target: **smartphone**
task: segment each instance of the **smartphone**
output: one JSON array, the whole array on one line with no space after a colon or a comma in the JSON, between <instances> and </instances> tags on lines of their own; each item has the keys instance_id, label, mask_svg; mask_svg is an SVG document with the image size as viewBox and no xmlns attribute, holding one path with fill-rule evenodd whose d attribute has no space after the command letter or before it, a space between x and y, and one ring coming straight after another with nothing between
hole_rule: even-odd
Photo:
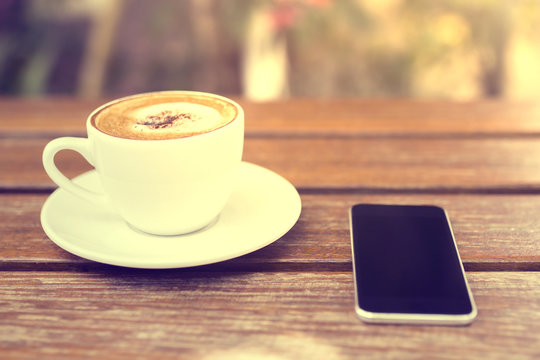
<instances>
[{"instance_id":1,"label":"smartphone","mask_svg":"<svg viewBox=\"0 0 540 360\"><path fill-rule=\"evenodd\" d=\"M355 287L356 312L361 319L367 322L380 323L437 324L444 325L463 325L470 324L478 313L465 274L447 214L441 207L427 205L400 205L356 204L350 210L350 220L354 279Z\"/></svg>"}]
</instances>

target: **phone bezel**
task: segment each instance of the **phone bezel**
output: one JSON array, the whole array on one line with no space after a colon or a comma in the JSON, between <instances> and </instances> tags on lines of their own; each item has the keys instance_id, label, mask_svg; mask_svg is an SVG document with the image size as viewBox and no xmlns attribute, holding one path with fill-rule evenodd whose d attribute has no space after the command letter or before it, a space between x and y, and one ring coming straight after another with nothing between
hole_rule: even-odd
<instances>
[{"instance_id":1,"label":"phone bezel","mask_svg":"<svg viewBox=\"0 0 540 360\"><path fill-rule=\"evenodd\" d=\"M452 241L456 252L467 291L468 297L471 304L471 312L467 314L444 314L400 313L392 313L367 311L361 308L359 304L355 258L353 215L353 209L358 206L367 205L371 206L375 205L390 206L405 206L402 204L375 204L361 203L350 206L349 213L350 233L353 268L353 275L355 306L355 312L362 320L368 323L395 324L444 325L469 325L477 316L478 312L466 275L457 246L454 234L448 214L444 208L434 205L404 205L411 206L436 207L442 211L451 235Z\"/></svg>"}]
</instances>

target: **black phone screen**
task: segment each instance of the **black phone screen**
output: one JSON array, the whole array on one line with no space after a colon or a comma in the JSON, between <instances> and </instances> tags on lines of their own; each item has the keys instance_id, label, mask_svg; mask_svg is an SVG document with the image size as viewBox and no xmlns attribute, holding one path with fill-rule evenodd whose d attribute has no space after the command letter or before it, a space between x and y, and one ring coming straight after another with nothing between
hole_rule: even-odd
<instances>
[{"instance_id":1,"label":"black phone screen","mask_svg":"<svg viewBox=\"0 0 540 360\"><path fill-rule=\"evenodd\" d=\"M472 306L462 267L449 223L444 210L435 206L357 204L351 210L352 241L358 306L363 310L376 313L441 314L468 314L472 312Z\"/></svg>"}]
</instances>

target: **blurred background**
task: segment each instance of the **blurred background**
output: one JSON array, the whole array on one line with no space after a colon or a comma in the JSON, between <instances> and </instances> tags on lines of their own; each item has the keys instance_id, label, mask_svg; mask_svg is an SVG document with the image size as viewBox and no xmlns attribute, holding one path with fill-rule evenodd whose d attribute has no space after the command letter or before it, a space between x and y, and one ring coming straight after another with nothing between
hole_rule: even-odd
<instances>
[{"instance_id":1,"label":"blurred background","mask_svg":"<svg viewBox=\"0 0 540 360\"><path fill-rule=\"evenodd\" d=\"M90 98L120 96L140 92L175 89L206 91L258 100L271 100L290 97L396 97L465 100L488 98L527 100L540 98L540 0L534 0L238 0L0 0L0 96L70 95Z\"/></svg>"}]
</instances>

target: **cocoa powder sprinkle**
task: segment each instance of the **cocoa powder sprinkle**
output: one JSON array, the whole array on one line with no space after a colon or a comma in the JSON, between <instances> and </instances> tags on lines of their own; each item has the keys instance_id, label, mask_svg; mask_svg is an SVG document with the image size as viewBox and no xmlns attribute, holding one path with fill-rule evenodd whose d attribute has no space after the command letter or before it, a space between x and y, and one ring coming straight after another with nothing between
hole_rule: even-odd
<instances>
[{"instance_id":1,"label":"cocoa powder sprinkle","mask_svg":"<svg viewBox=\"0 0 540 360\"><path fill-rule=\"evenodd\" d=\"M192 120L192 115L188 113L173 114L169 111L165 111L157 115L151 115L147 116L144 120L138 121L137 124L147 126L153 129L161 129L169 127L175 125L176 122L184 120Z\"/></svg>"}]
</instances>

